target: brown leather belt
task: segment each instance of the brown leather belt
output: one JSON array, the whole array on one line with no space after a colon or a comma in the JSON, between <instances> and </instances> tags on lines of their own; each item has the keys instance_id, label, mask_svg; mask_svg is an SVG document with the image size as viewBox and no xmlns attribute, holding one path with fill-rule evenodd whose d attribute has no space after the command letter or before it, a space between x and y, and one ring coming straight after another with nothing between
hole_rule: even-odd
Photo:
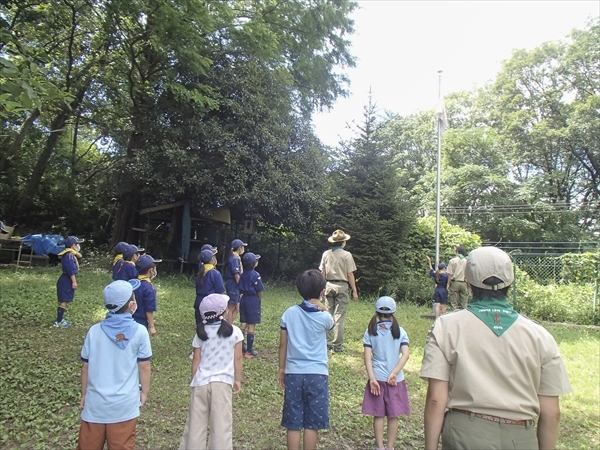
<instances>
[{"instance_id":1,"label":"brown leather belt","mask_svg":"<svg viewBox=\"0 0 600 450\"><path fill-rule=\"evenodd\" d=\"M451 408L450 411L456 412L468 415L472 415L475 417L494 422L499 423L503 423L507 424L525 426L529 426L533 424L533 420L517 420L507 419L485 414L476 413L466 410Z\"/></svg>"}]
</instances>

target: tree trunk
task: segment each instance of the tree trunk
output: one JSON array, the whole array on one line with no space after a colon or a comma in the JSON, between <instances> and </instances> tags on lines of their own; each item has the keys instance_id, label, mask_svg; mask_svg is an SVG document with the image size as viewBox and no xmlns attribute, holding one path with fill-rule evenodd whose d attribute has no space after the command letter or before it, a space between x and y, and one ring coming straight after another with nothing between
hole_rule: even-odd
<instances>
[{"instance_id":1,"label":"tree trunk","mask_svg":"<svg viewBox=\"0 0 600 450\"><path fill-rule=\"evenodd\" d=\"M57 130L63 130L68 120L81 103L91 82L90 76L86 82L78 91L73 101L69 107L64 106L53 121L51 127L51 132L46 142L44 149L40 155L25 189L25 191L21 199L19 207L19 212L21 216L25 215L32 206L34 198L38 191L41 180L58 141L63 132Z\"/></svg>"},{"instance_id":2,"label":"tree trunk","mask_svg":"<svg viewBox=\"0 0 600 450\"><path fill-rule=\"evenodd\" d=\"M0 173L7 171L10 165L11 160L19 151L29 130L33 124L40 114L40 110L36 108L32 112L22 125L17 136L7 150L0 155Z\"/></svg>"}]
</instances>

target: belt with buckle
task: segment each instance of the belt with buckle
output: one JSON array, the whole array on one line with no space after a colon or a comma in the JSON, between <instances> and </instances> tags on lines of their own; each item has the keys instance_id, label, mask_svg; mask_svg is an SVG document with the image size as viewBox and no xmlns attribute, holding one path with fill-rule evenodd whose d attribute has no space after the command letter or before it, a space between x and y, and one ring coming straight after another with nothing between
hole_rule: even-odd
<instances>
[{"instance_id":1,"label":"belt with buckle","mask_svg":"<svg viewBox=\"0 0 600 450\"><path fill-rule=\"evenodd\" d=\"M453 408L451 408L450 411L464 414L468 415L472 415L475 417L494 422L499 423L503 423L507 424L525 426L532 425L532 420L517 420L507 419L485 414L475 413L471 411Z\"/></svg>"},{"instance_id":2,"label":"belt with buckle","mask_svg":"<svg viewBox=\"0 0 600 450\"><path fill-rule=\"evenodd\" d=\"M347 281L345 280L326 280L329 282L340 282L347 283Z\"/></svg>"}]
</instances>

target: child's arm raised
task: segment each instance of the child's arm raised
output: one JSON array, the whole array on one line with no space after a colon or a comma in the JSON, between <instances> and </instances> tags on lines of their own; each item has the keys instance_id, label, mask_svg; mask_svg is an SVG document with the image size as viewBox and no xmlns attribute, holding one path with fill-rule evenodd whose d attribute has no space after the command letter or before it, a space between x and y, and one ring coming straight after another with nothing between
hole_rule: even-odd
<instances>
[{"instance_id":1,"label":"child's arm raised","mask_svg":"<svg viewBox=\"0 0 600 450\"><path fill-rule=\"evenodd\" d=\"M380 387L378 382L375 376L372 363L372 348L364 346L364 359L369 381L371 393L377 397L380 393Z\"/></svg>"},{"instance_id":2,"label":"child's arm raised","mask_svg":"<svg viewBox=\"0 0 600 450\"><path fill-rule=\"evenodd\" d=\"M409 346L406 344L402 345L400 350L402 355L399 360L397 364L389 375L388 382L389 385L393 386L397 384L397 376L403 368L409 358Z\"/></svg>"}]
</instances>

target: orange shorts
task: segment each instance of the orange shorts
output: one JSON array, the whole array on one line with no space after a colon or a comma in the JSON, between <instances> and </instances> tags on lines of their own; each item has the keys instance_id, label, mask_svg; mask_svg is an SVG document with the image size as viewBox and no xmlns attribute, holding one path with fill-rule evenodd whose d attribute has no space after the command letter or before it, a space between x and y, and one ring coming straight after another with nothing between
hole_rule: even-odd
<instances>
[{"instance_id":1,"label":"orange shorts","mask_svg":"<svg viewBox=\"0 0 600 450\"><path fill-rule=\"evenodd\" d=\"M136 430L137 417L127 421L109 424L91 423L81 420L77 450L103 450L106 441L109 450L133 450L135 447Z\"/></svg>"}]
</instances>

